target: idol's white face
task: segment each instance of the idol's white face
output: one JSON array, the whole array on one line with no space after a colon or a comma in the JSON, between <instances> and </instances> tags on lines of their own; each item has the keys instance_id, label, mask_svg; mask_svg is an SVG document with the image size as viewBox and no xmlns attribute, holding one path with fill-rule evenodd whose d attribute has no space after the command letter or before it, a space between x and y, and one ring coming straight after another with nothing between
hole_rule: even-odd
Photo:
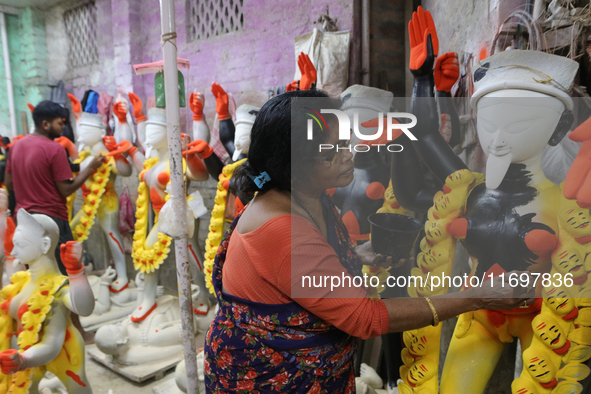
<instances>
[{"instance_id":1,"label":"idol's white face","mask_svg":"<svg viewBox=\"0 0 591 394\"><path fill-rule=\"evenodd\" d=\"M565 108L563 103L556 98L535 92L515 89L495 92L483 97L478 101L477 118L477 129L480 143L486 155L500 157L510 155L511 163L520 163L543 152L558 123Z\"/></svg>"},{"instance_id":2,"label":"idol's white face","mask_svg":"<svg viewBox=\"0 0 591 394\"><path fill-rule=\"evenodd\" d=\"M237 150L239 150L244 154L248 153L249 148L251 140L250 135L252 127L251 125L240 125L236 128L235 135L235 139L234 143Z\"/></svg>"},{"instance_id":3,"label":"idol's white face","mask_svg":"<svg viewBox=\"0 0 591 394\"><path fill-rule=\"evenodd\" d=\"M13 236L13 243L14 247L11 253L14 256L24 264L30 264L38 260L43 254L41 239L35 240L31 240L31 233L24 225L18 225ZM29 237L25 236L29 234Z\"/></svg>"},{"instance_id":4,"label":"idol's white face","mask_svg":"<svg viewBox=\"0 0 591 394\"><path fill-rule=\"evenodd\" d=\"M167 131L165 126L157 124L149 123L146 126L146 137L145 144L155 149L159 149L166 146L167 142Z\"/></svg>"},{"instance_id":5,"label":"idol's white face","mask_svg":"<svg viewBox=\"0 0 591 394\"><path fill-rule=\"evenodd\" d=\"M100 142L105 134L101 128L96 127L82 124L78 126L77 130L78 136L77 141L82 144L86 146L91 147Z\"/></svg>"}]
</instances>

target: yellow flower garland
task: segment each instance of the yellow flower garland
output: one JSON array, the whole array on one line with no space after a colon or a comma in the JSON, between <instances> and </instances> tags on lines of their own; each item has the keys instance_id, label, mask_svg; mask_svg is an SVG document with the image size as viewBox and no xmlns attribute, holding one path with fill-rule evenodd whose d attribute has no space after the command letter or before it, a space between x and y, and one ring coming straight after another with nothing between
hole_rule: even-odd
<instances>
[{"instance_id":1,"label":"yellow flower garland","mask_svg":"<svg viewBox=\"0 0 591 394\"><path fill-rule=\"evenodd\" d=\"M108 182L112 168L113 158L109 156L106 161L93 174L86 182L90 185L89 192L83 200L83 203L79 212L70 222L72 229L74 240L81 242L85 241L88 237L90 230L94 224L95 218ZM74 163L80 163L86 159L90 154L90 150L85 150L80 153L79 158ZM68 209L71 216L74 198L72 194L68 201Z\"/></svg>"},{"instance_id":2,"label":"yellow flower garland","mask_svg":"<svg viewBox=\"0 0 591 394\"><path fill-rule=\"evenodd\" d=\"M205 249L204 274L205 272L206 285L210 293L214 294L212 279L213 265L216 253L224 234L224 228L226 205L226 199L228 192L224 186L225 183L230 181L236 168L240 166L247 159L243 159L225 166L220 175L215 198L214 200L215 204L211 214L208 236L206 242Z\"/></svg>"},{"instance_id":3,"label":"yellow flower garland","mask_svg":"<svg viewBox=\"0 0 591 394\"><path fill-rule=\"evenodd\" d=\"M21 317L21 323L23 330L19 333L17 342L20 354L39 342L39 332L51 311L51 307L55 295L66 283L67 277L60 275L49 275L42 278L39 285L27 301L28 309ZM29 271L20 271L12 275L11 284L0 290L0 333L2 340L0 344L0 351L9 350L14 322L9 313L10 302L31 280ZM11 376L0 374L0 394L4 394L8 392L15 394L26 394L32 382L32 376L34 368L30 368L17 372Z\"/></svg>"},{"instance_id":4,"label":"yellow flower garland","mask_svg":"<svg viewBox=\"0 0 591 394\"><path fill-rule=\"evenodd\" d=\"M158 269L167 256L170 251L170 245L172 238L164 234L159 232L157 236L157 241L150 249L145 246L148 231L149 207L149 188L147 184L143 179L146 172L159 162L158 158L149 158L144 163L144 168L139 176L141 181L138 187L138 197L136 201L136 215L135 232L133 238L132 256L135 269L139 270L143 273L151 273ZM165 199L167 202L171 195L167 195ZM156 214L155 223L156 226L158 217Z\"/></svg>"}]
</instances>

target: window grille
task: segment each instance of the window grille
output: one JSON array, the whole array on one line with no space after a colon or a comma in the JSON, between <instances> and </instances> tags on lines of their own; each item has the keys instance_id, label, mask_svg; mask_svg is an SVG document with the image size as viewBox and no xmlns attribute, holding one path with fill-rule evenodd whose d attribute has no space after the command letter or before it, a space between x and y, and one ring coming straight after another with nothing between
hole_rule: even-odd
<instances>
[{"instance_id":1,"label":"window grille","mask_svg":"<svg viewBox=\"0 0 591 394\"><path fill-rule=\"evenodd\" d=\"M64 13L64 21L69 44L69 60L71 67L78 67L98 63L97 34L96 30L97 26L97 10L94 2L90 2L72 9Z\"/></svg>"},{"instance_id":2,"label":"window grille","mask_svg":"<svg viewBox=\"0 0 591 394\"><path fill-rule=\"evenodd\" d=\"M187 21L188 41L200 40L233 32L242 30L243 26L243 0L187 0Z\"/></svg>"}]
</instances>

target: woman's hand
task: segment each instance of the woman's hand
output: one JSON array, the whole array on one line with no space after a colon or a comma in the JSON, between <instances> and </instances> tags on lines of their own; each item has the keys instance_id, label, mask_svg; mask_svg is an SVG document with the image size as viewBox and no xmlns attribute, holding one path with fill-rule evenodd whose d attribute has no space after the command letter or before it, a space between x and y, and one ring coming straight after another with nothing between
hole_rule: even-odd
<instances>
[{"instance_id":1,"label":"woman's hand","mask_svg":"<svg viewBox=\"0 0 591 394\"><path fill-rule=\"evenodd\" d=\"M515 286L510 284L509 277L518 277L523 274L531 274L527 271L512 271L502 276L497 276L490 280L484 282L481 287L473 287L466 291L471 292L470 297L478 299L479 309L498 309L509 310L528 305L535 302L535 288L531 287L521 287L520 282ZM533 283L533 277L529 283Z\"/></svg>"},{"instance_id":2,"label":"woman's hand","mask_svg":"<svg viewBox=\"0 0 591 394\"><path fill-rule=\"evenodd\" d=\"M376 266L380 266L386 268L392 266L392 260L391 256L385 257L380 254L375 254L371 244L371 240L365 243L356 247L355 250L360 260L363 265ZM403 264L405 260L401 260ZM400 262L396 265L399 266Z\"/></svg>"}]
</instances>

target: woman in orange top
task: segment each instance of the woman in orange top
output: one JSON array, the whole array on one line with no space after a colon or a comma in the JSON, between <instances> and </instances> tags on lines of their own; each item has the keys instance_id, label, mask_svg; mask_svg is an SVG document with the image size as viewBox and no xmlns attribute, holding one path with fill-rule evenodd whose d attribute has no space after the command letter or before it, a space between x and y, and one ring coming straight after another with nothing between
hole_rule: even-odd
<instances>
[{"instance_id":1,"label":"woman in orange top","mask_svg":"<svg viewBox=\"0 0 591 394\"><path fill-rule=\"evenodd\" d=\"M261 108L253 126L248 161L236 170L235 176L242 193L251 196L258 191L256 197L235 220L222 242L214 265L213 282L220 308L207 334L204 365L205 381L208 392L222 392L240 390L265 392L269 391L297 393L351 393L355 391L353 361L358 339L419 328L478 308L511 309L533 300L530 295L500 283L447 296L433 297L432 301L418 298L404 299L370 300L364 287L355 287L353 278L361 276L361 264L392 263L387 259L374 255L370 243L354 248L338 213L325 191L330 188L347 186L353 179L352 153L345 149L318 152L320 144L338 145L338 124L331 118L321 126L313 124L312 140L307 140L307 112L340 108L340 101L330 98L321 90L289 92L272 98ZM303 282L303 275L318 279L337 277L342 279L342 286L331 286L331 280L319 287Z\"/></svg>"}]
</instances>

